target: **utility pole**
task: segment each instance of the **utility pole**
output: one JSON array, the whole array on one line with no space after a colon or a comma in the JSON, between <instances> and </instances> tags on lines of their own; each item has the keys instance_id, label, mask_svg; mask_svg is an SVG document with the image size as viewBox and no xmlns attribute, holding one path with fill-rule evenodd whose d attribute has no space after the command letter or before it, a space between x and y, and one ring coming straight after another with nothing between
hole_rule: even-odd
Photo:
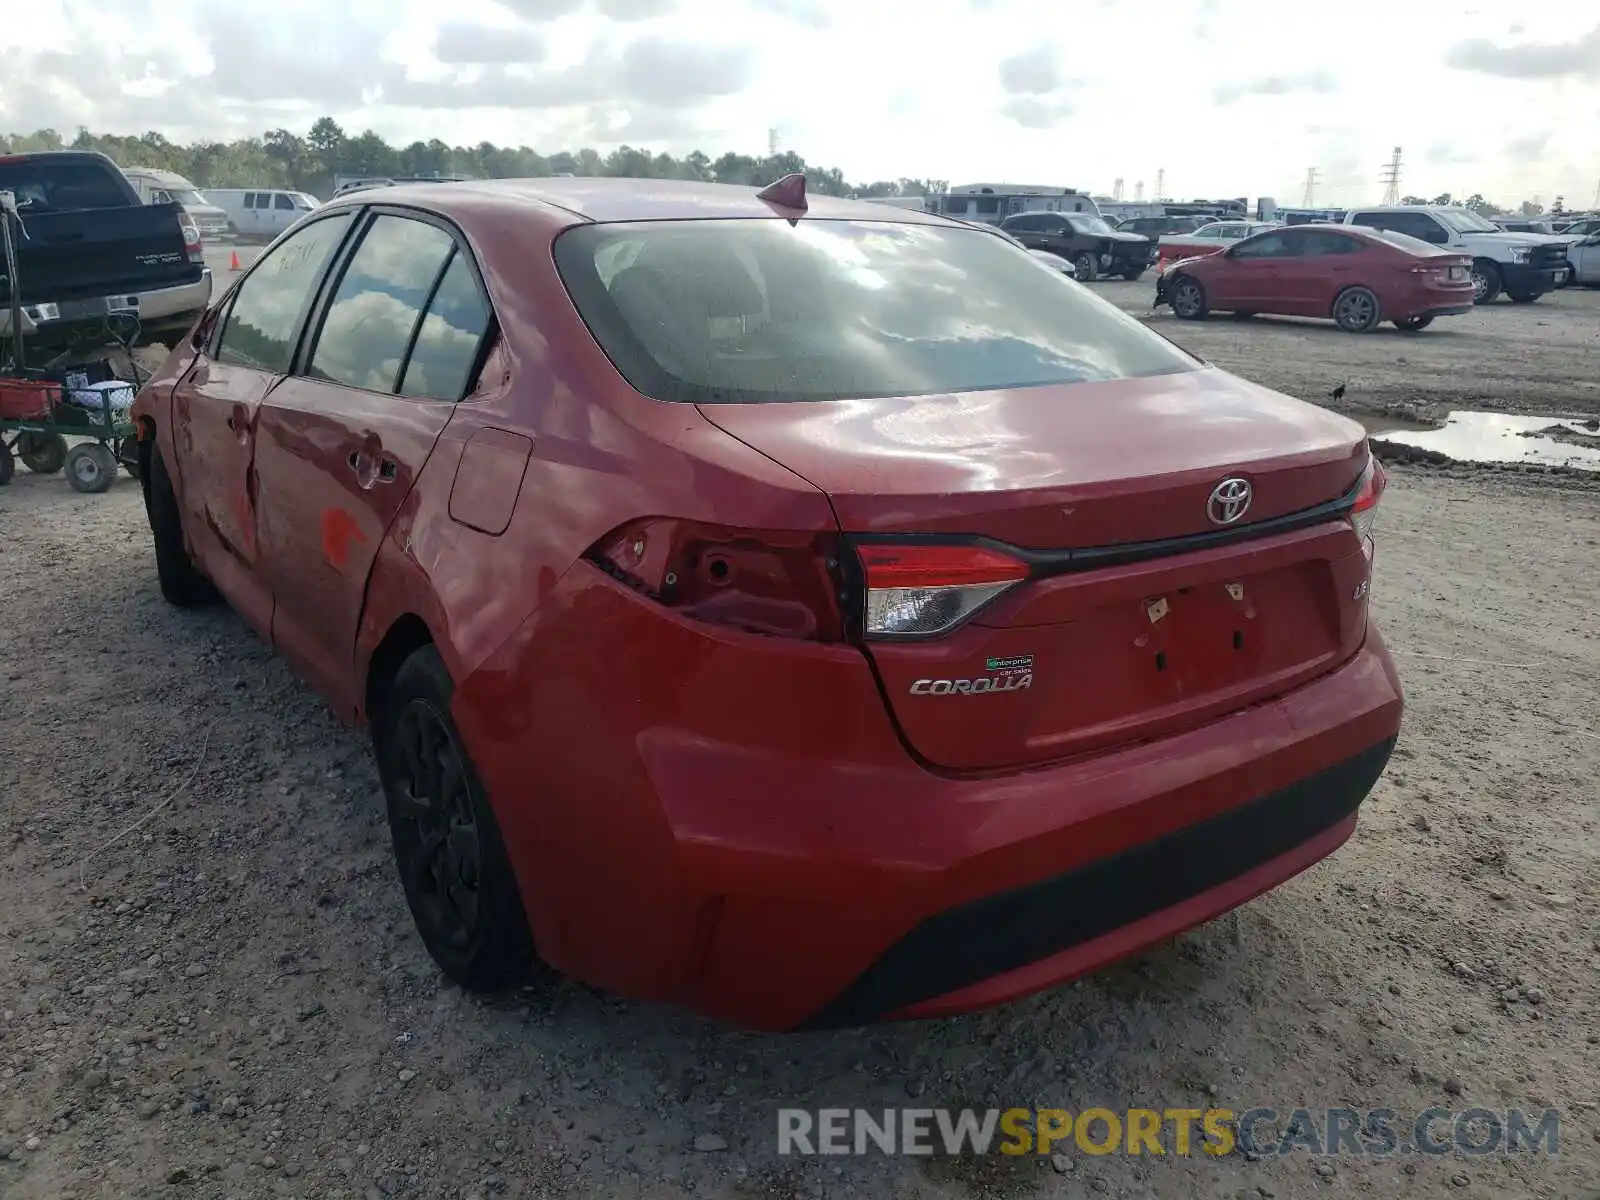
<instances>
[{"instance_id":1,"label":"utility pole","mask_svg":"<svg viewBox=\"0 0 1600 1200\"><path fill-rule=\"evenodd\" d=\"M1135 203L1142 203L1145 198L1145 182L1141 180L1136 182L1135 189Z\"/></svg>"},{"instance_id":2,"label":"utility pole","mask_svg":"<svg viewBox=\"0 0 1600 1200\"><path fill-rule=\"evenodd\" d=\"M1385 166L1379 179L1385 186L1382 204L1388 207L1399 204L1402 161L1402 147L1396 146L1393 150L1392 158Z\"/></svg>"},{"instance_id":3,"label":"utility pole","mask_svg":"<svg viewBox=\"0 0 1600 1200\"><path fill-rule=\"evenodd\" d=\"M1314 166L1308 169L1304 187L1303 206L1309 209L1314 207L1315 188L1317 181L1318 170Z\"/></svg>"},{"instance_id":4,"label":"utility pole","mask_svg":"<svg viewBox=\"0 0 1600 1200\"><path fill-rule=\"evenodd\" d=\"M773 127L768 129L768 149L769 157L774 157L778 154L779 138L779 134L777 128Z\"/></svg>"},{"instance_id":5,"label":"utility pole","mask_svg":"<svg viewBox=\"0 0 1600 1200\"><path fill-rule=\"evenodd\" d=\"M1123 178L1119 177L1114 180L1113 195L1113 199L1119 202L1123 200L1124 190L1124 182Z\"/></svg>"},{"instance_id":6,"label":"utility pole","mask_svg":"<svg viewBox=\"0 0 1600 1200\"><path fill-rule=\"evenodd\" d=\"M1158 170L1155 186L1155 194L1154 199L1159 202L1165 200L1164 175L1164 167Z\"/></svg>"}]
</instances>

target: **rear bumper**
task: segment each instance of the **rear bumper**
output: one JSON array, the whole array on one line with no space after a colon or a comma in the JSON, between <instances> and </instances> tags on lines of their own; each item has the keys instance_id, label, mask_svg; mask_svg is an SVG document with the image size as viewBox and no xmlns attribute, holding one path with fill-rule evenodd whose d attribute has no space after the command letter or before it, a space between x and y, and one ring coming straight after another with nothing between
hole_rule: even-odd
<instances>
[{"instance_id":1,"label":"rear bumper","mask_svg":"<svg viewBox=\"0 0 1600 1200\"><path fill-rule=\"evenodd\" d=\"M889 720L872 670L857 650L708 630L646 606L609 578L580 569L565 578L531 623L456 689L455 715L497 812L541 954L568 975L641 998L676 1003L739 1025L773 1029L965 1011L1051 986L1230 909L1328 854L1351 832L1356 808L1381 770L1401 721L1402 691L1376 628L1352 660L1297 690L1175 735L1036 769L981 776L936 775L909 758Z\"/></svg>"},{"instance_id":2,"label":"rear bumper","mask_svg":"<svg viewBox=\"0 0 1600 1200\"><path fill-rule=\"evenodd\" d=\"M32 338L64 334L103 322L110 307L126 308L137 312L145 333L190 324L209 303L213 288L212 272L206 267L196 281L171 287L61 302L41 301L29 303L22 309L23 335ZM10 310L0 304L0 334L10 332Z\"/></svg>"}]
</instances>

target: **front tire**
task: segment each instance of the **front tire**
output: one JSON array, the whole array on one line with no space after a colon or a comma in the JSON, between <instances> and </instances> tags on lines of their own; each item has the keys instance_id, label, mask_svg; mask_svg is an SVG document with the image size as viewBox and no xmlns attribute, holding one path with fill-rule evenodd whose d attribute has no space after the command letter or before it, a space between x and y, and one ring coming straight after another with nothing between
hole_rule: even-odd
<instances>
[{"instance_id":1,"label":"front tire","mask_svg":"<svg viewBox=\"0 0 1600 1200\"><path fill-rule=\"evenodd\" d=\"M147 515L152 532L159 587L165 600L176 607L191 608L216 603L220 597L211 583L196 567L186 548L178 505L159 447L152 447L149 456L149 478L144 492Z\"/></svg>"},{"instance_id":2,"label":"front tire","mask_svg":"<svg viewBox=\"0 0 1600 1200\"><path fill-rule=\"evenodd\" d=\"M1142 276L1145 269L1132 269L1122 272L1122 278L1129 282L1137 282Z\"/></svg>"},{"instance_id":3,"label":"front tire","mask_svg":"<svg viewBox=\"0 0 1600 1200\"><path fill-rule=\"evenodd\" d=\"M1333 308L1333 317L1340 329L1351 333L1365 333L1376 327L1381 321L1381 308L1377 297L1370 289L1358 286L1346 289L1336 297Z\"/></svg>"},{"instance_id":4,"label":"front tire","mask_svg":"<svg viewBox=\"0 0 1600 1200\"><path fill-rule=\"evenodd\" d=\"M1491 303L1502 291L1502 278L1498 268L1492 261L1478 259L1473 262L1471 270L1471 279L1474 289L1474 303L1480 305Z\"/></svg>"},{"instance_id":5,"label":"front tire","mask_svg":"<svg viewBox=\"0 0 1600 1200\"><path fill-rule=\"evenodd\" d=\"M1180 277L1169 286L1170 303L1175 315L1181 319L1190 320L1199 320L1204 318L1209 310L1204 288L1199 282L1185 275Z\"/></svg>"},{"instance_id":6,"label":"front tire","mask_svg":"<svg viewBox=\"0 0 1600 1200\"><path fill-rule=\"evenodd\" d=\"M1080 282L1088 282L1096 279L1097 269L1097 259L1091 252L1083 251L1074 256L1073 261L1075 272L1075 278Z\"/></svg>"},{"instance_id":7,"label":"front tire","mask_svg":"<svg viewBox=\"0 0 1600 1200\"><path fill-rule=\"evenodd\" d=\"M421 938L438 967L459 986L475 992L497 991L525 980L536 957L522 901L492 808L451 716L452 681L436 649L429 644L413 652L401 665L392 682L373 708L373 742L386 798L394 855L406 898Z\"/></svg>"}]
</instances>

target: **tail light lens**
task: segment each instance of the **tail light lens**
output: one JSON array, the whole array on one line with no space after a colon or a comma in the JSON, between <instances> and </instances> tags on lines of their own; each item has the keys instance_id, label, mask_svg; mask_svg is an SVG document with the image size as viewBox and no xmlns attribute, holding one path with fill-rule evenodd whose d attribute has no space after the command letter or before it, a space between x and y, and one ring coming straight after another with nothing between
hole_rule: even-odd
<instances>
[{"instance_id":1,"label":"tail light lens","mask_svg":"<svg viewBox=\"0 0 1600 1200\"><path fill-rule=\"evenodd\" d=\"M178 218L182 234L184 238L187 257L193 263L204 263L203 244L198 226L187 213L180 213Z\"/></svg>"},{"instance_id":2,"label":"tail light lens","mask_svg":"<svg viewBox=\"0 0 1600 1200\"><path fill-rule=\"evenodd\" d=\"M1361 479L1350 517L1353 526L1362 543L1363 550L1369 561L1374 557L1374 547L1373 533L1378 506L1386 486L1386 474L1380 462L1374 457L1369 457L1368 465Z\"/></svg>"},{"instance_id":3,"label":"tail light lens","mask_svg":"<svg viewBox=\"0 0 1600 1200\"><path fill-rule=\"evenodd\" d=\"M1006 553L982 546L942 544L876 544L857 547L865 591L863 634L869 638L915 638L936 636L950 631L1028 577L1029 565Z\"/></svg>"},{"instance_id":4,"label":"tail light lens","mask_svg":"<svg viewBox=\"0 0 1600 1200\"><path fill-rule=\"evenodd\" d=\"M649 518L630 523L601 539L585 556L598 567L663 606L690 618L756 633L821 641L840 641L844 635L839 599L839 549L834 536L790 531L755 531L661 518Z\"/></svg>"}]
</instances>

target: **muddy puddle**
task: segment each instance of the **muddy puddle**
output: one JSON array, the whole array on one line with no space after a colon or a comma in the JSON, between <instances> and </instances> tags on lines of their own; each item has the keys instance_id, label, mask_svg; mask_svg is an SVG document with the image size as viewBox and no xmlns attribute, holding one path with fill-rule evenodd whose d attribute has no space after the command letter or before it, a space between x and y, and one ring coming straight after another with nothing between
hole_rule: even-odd
<instances>
[{"instance_id":1,"label":"muddy puddle","mask_svg":"<svg viewBox=\"0 0 1600 1200\"><path fill-rule=\"evenodd\" d=\"M1396 445L1441 454L1460 462L1523 464L1567 467L1600 471L1600 421L1465 411L1449 413L1443 427L1405 428L1411 422L1375 422L1369 427L1372 438Z\"/></svg>"}]
</instances>

